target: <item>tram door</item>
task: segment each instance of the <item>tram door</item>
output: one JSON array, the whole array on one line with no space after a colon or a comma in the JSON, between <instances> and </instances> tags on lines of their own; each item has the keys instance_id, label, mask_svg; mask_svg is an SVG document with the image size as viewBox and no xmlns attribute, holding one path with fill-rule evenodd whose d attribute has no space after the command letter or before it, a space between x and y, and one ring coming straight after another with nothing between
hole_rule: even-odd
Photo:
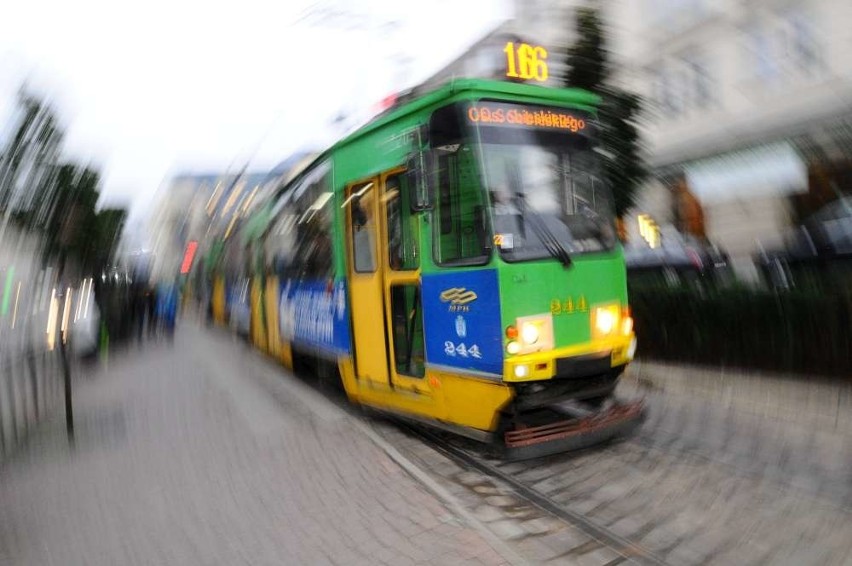
<instances>
[{"instance_id":1,"label":"tram door","mask_svg":"<svg viewBox=\"0 0 852 566\"><path fill-rule=\"evenodd\" d=\"M358 379L371 381L375 384L389 385L386 336L383 321L380 315L384 310L382 273L380 264L379 245L380 226L379 217L380 178L372 178L347 186L344 208L346 213L347 241L349 248L349 287L352 316L353 341L355 348L355 371Z\"/></svg>"},{"instance_id":2,"label":"tram door","mask_svg":"<svg viewBox=\"0 0 852 566\"><path fill-rule=\"evenodd\" d=\"M393 170L375 178L351 185L347 189L347 230L350 249L349 275L357 377L396 388L400 387L419 393L429 392L424 382L425 362L419 275L418 219L411 214L401 170Z\"/></svg>"},{"instance_id":3,"label":"tram door","mask_svg":"<svg viewBox=\"0 0 852 566\"><path fill-rule=\"evenodd\" d=\"M401 170L394 170L382 176L383 197L380 208L382 215L382 240L385 317L389 345L388 360L393 387L423 394L429 394L430 390L423 378L425 374L425 353L423 333L422 308L420 297L419 217L411 213L406 180Z\"/></svg>"}]
</instances>

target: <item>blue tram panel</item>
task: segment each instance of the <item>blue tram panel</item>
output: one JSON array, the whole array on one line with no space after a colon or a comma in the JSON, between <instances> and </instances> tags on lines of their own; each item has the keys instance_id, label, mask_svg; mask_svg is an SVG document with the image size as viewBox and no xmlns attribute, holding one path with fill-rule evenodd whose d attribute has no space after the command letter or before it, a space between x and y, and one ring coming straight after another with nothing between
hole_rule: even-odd
<instances>
[{"instance_id":1,"label":"blue tram panel","mask_svg":"<svg viewBox=\"0 0 852 566\"><path fill-rule=\"evenodd\" d=\"M429 364L476 371L501 376L503 369L503 359L501 337L501 320L497 273L494 269L432 274L422 276L422 297L424 313L424 328L427 359Z\"/></svg>"},{"instance_id":2,"label":"blue tram panel","mask_svg":"<svg viewBox=\"0 0 852 566\"><path fill-rule=\"evenodd\" d=\"M281 283L279 294L279 328L282 338L286 341L291 341L333 354L349 354L351 350L350 329L345 280L336 280L330 289L327 281L313 280L289 280Z\"/></svg>"}]
</instances>

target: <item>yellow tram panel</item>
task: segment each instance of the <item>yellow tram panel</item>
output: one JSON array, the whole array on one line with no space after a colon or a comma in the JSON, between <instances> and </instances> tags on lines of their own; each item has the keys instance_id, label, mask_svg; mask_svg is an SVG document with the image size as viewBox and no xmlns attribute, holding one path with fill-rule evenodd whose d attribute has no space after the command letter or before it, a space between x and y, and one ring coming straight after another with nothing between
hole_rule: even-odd
<instances>
[{"instance_id":1,"label":"yellow tram panel","mask_svg":"<svg viewBox=\"0 0 852 566\"><path fill-rule=\"evenodd\" d=\"M351 400L389 412L412 415L451 423L457 427L466 427L483 431L492 431L496 429L500 412L511 400L513 396L511 388L499 382L427 369L425 377L421 380L427 385L431 393L427 395L417 393L399 385L381 384L355 377L354 366L350 357L340 358L339 367L345 390Z\"/></svg>"},{"instance_id":2,"label":"yellow tram panel","mask_svg":"<svg viewBox=\"0 0 852 566\"><path fill-rule=\"evenodd\" d=\"M218 324L225 324L225 310L226 301L225 282L223 276L218 276L214 279L212 293L212 313L214 322Z\"/></svg>"},{"instance_id":3,"label":"yellow tram panel","mask_svg":"<svg viewBox=\"0 0 852 566\"><path fill-rule=\"evenodd\" d=\"M264 315L266 333L267 351L269 355L277 359L280 359L281 341L278 320L278 276L271 276L266 279L265 284L265 290L263 298L265 317Z\"/></svg>"},{"instance_id":4,"label":"yellow tram panel","mask_svg":"<svg viewBox=\"0 0 852 566\"><path fill-rule=\"evenodd\" d=\"M260 280L256 277L252 277L250 288L251 314L251 336L253 344L262 351L267 352L267 347L266 330L264 324L265 317L263 311L263 306L261 298L262 292L262 288Z\"/></svg>"},{"instance_id":5,"label":"yellow tram panel","mask_svg":"<svg viewBox=\"0 0 852 566\"><path fill-rule=\"evenodd\" d=\"M514 395L510 387L500 382L457 374L426 370L426 379L435 378L439 380L448 420L459 425L480 430L491 431L495 430L499 421L500 411L510 402Z\"/></svg>"}]
</instances>

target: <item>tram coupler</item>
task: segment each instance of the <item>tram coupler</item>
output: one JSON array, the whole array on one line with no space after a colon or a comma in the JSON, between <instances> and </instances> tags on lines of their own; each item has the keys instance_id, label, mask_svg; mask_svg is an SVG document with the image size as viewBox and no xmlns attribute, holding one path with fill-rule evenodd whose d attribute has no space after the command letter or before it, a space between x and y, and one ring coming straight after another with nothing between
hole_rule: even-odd
<instances>
[{"instance_id":1,"label":"tram coupler","mask_svg":"<svg viewBox=\"0 0 852 566\"><path fill-rule=\"evenodd\" d=\"M526 426L517 424L514 429L506 431L504 435L504 458L508 460L527 460L590 447L630 433L641 424L645 416L645 404L642 400L625 403L615 402L596 411L591 411L563 404L550 408L553 414L568 416L568 419L559 420Z\"/></svg>"}]
</instances>

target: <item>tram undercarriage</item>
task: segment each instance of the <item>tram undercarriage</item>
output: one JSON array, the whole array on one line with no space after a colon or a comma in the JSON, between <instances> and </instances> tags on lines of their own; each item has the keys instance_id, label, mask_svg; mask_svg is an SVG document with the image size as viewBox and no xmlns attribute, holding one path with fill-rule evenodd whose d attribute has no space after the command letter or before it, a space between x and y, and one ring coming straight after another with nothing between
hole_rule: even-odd
<instances>
[{"instance_id":1,"label":"tram undercarriage","mask_svg":"<svg viewBox=\"0 0 852 566\"><path fill-rule=\"evenodd\" d=\"M623 402L616 399L613 394L624 365L599 376L580 379L558 378L542 382L517 385L514 399L502 414L496 441L504 446L504 458L511 460L530 459L588 447L629 433L642 423L644 412L644 402Z\"/></svg>"}]
</instances>

